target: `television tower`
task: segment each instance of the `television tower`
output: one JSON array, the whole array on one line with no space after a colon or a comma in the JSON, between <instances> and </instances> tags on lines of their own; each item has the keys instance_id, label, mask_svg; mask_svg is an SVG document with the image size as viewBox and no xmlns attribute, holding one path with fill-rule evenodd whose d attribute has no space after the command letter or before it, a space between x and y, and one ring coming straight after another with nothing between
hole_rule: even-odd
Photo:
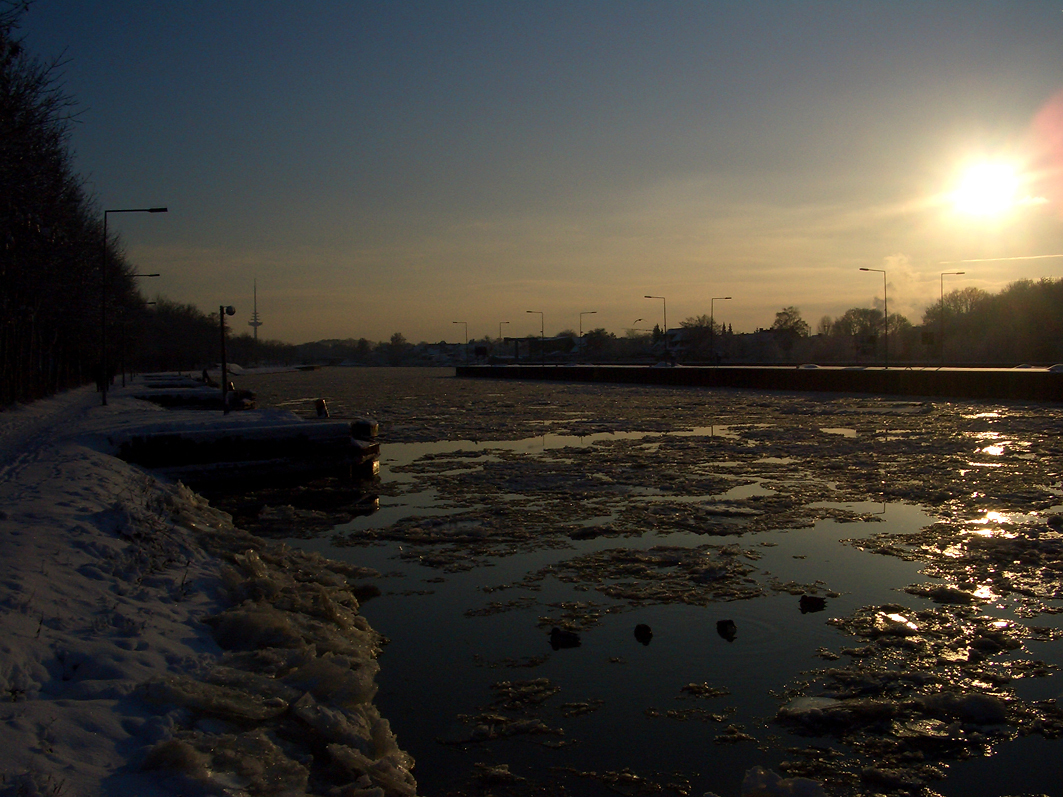
<instances>
[{"instance_id":1,"label":"television tower","mask_svg":"<svg viewBox=\"0 0 1063 797\"><path fill-rule=\"evenodd\" d=\"M263 324L259 319L259 315L257 311L257 278L254 283L254 308L251 316L251 320L248 322L249 326L253 327L254 333L254 341L257 346L257 336L258 328Z\"/></svg>"}]
</instances>

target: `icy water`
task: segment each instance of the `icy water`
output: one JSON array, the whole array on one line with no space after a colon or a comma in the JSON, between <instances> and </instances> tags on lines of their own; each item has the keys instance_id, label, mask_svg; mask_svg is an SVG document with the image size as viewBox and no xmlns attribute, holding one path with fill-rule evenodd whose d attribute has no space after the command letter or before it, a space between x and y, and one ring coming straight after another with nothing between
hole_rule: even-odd
<instances>
[{"instance_id":1,"label":"icy water","mask_svg":"<svg viewBox=\"0 0 1063 797\"><path fill-rule=\"evenodd\" d=\"M378 571L380 596L363 602L363 615L390 640L381 658L377 704L417 763L415 772L423 794L738 794L744 772L758 763L782 774L813 776L835 794L1063 794L1060 758L1061 565L1059 408L717 391L458 380L446 369L325 369L240 379L264 403L310 414L314 398L326 398L334 417L372 416L382 423L379 510L366 516L293 512L291 544ZM826 714L793 710L805 696L837 701Z\"/></svg>"}]
</instances>

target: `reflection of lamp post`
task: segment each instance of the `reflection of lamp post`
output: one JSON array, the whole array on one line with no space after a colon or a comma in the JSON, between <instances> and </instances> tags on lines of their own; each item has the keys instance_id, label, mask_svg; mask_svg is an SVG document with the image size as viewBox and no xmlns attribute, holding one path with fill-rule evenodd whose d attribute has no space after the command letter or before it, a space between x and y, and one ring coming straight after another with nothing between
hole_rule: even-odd
<instances>
[{"instance_id":1,"label":"reflection of lamp post","mask_svg":"<svg viewBox=\"0 0 1063 797\"><path fill-rule=\"evenodd\" d=\"M227 368L226 352L225 315L235 315L235 308L232 306L220 306L219 311L221 342L221 371L223 414L227 415L229 412L229 404L227 398L228 389Z\"/></svg>"},{"instance_id":2,"label":"reflection of lamp post","mask_svg":"<svg viewBox=\"0 0 1063 797\"><path fill-rule=\"evenodd\" d=\"M882 269L876 269L861 267L859 270L866 272L874 272L883 274L884 297L884 327L885 349L884 360L885 368L888 369L888 305L886 289L886 271Z\"/></svg>"},{"instance_id":3,"label":"reflection of lamp post","mask_svg":"<svg viewBox=\"0 0 1063 797\"><path fill-rule=\"evenodd\" d=\"M666 300L664 296L659 296L645 295L644 298L657 299L661 299L663 304L664 325L663 334L664 332L665 352L668 353L668 334Z\"/></svg>"},{"instance_id":4,"label":"reflection of lamp post","mask_svg":"<svg viewBox=\"0 0 1063 797\"><path fill-rule=\"evenodd\" d=\"M545 366L545 354L544 331L544 315L542 311L533 311L529 310L525 313L534 314L539 314L541 318L541 337L540 335L541 360L542 366Z\"/></svg>"},{"instance_id":5,"label":"reflection of lamp post","mask_svg":"<svg viewBox=\"0 0 1063 797\"><path fill-rule=\"evenodd\" d=\"M596 314L597 311L587 311L579 313L579 330L580 350L581 355L584 349L583 344L582 317L588 314Z\"/></svg>"},{"instance_id":6,"label":"reflection of lamp post","mask_svg":"<svg viewBox=\"0 0 1063 797\"><path fill-rule=\"evenodd\" d=\"M714 350L714 337L715 333L714 322L714 300L729 300L733 297L727 296L725 297L712 297L710 300L710 360L715 367L716 364Z\"/></svg>"},{"instance_id":7,"label":"reflection of lamp post","mask_svg":"<svg viewBox=\"0 0 1063 797\"><path fill-rule=\"evenodd\" d=\"M940 296L939 319L939 334L940 362L943 367L944 362L944 314L943 291L943 277L946 275L964 275L965 271L955 271L953 272L942 272L940 275Z\"/></svg>"},{"instance_id":8,"label":"reflection of lamp post","mask_svg":"<svg viewBox=\"0 0 1063 797\"><path fill-rule=\"evenodd\" d=\"M131 213L135 212L162 213L168 212L166 207L154 207L152 208L111 209L104 210L103 243L101 277L101 342L100 389L102 396L102 405L107 406L107 389L109 381L107 358L107 317L106 312L107 298L108 224L108 213Z\"/></svg>"},{"instance_id":9,"label":"reflection of lamp post","mask_svg":"<svg viewBox=\"0 0 1063 797\"><path fill-rule=\"evenodd\" d=\"M452 324L463 324L465 329L465 362L466 368L468 365L468 327L467 322L463 321L453 321Z\"/></svg>"}]
</instances>

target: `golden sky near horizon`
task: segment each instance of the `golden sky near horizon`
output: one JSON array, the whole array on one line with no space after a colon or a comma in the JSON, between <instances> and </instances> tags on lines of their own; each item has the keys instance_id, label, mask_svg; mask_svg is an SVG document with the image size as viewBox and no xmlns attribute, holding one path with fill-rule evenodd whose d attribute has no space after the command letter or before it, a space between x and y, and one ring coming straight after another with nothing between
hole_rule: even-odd
<instances>
[{"instance_id":1,"label":"golden sky near horizon","mask_svg":"<svg viewBox=\"0 0 1063 797\"><path fill-rule=\"evenodd\" d=\"M466 321L471 336L538 333L541 310L547 335L583 324L621 334L639 317L663 324L663 295L670 326L714 308L715 318L741 332L769 326L780 307L796 304L814 329L821 316L882 304L882 278L859 268L886 269L890 308L918 324L947 271L946 290L972 285L993 292L1018 279L1059 276L1063 267L1063 72L1060 61L1063 9L1050 3L630 2L319 2L309 6L248 0L190 6L128 0L39 0L20 28L31 50L45 60L64 54L63 83L80 108L71 138L76 165L101 208L167 205L169 214L113 220L137 269L162 273L149 289L208 311L219 304L235 304L234 330L248 322L255 279L263 337L293 342L332 338L457 340Z\"/></svg>"}]
</instances>

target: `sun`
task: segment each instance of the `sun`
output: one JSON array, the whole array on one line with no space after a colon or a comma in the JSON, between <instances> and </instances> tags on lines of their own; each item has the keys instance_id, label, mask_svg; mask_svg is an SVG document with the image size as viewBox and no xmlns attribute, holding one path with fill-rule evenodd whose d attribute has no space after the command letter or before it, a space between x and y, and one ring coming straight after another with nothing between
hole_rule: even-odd
<instances>
[{"instance_id":1,"label":"sun","mask_svg":"<svg viewBox=\"0 0 1063 797\"><path fill-rule=\"evenodd\" d=\"M978 216L996 216L1006 212L1018 203L1019 176L1015 168L1009 164L985 162L976 164L967 168L951 196L955 210L961 213Z\"/></svg>"}]
</instances>

